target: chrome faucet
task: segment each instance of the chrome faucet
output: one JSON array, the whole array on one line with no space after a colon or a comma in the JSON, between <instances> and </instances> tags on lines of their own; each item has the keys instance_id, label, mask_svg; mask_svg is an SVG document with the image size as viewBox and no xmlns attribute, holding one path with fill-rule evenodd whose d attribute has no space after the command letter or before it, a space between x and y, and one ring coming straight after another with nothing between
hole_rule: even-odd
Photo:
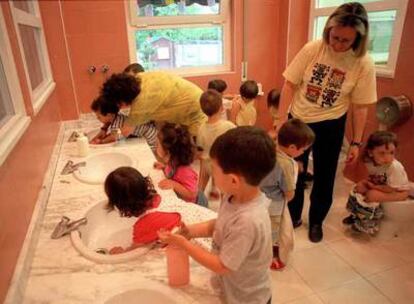
<instances>
[{"instance_id":1,"label":"chrome faucet","mask_svg":"<svg viewBox=\"0 0 414 304\"><path fill-rule=\"evenodd\" d=\"M78 220L70 222L69 218L63 215L61 220L57 225L51 235L51 239L56 239L60 238L69 233L72 231L76 230L79 226L87 224L87 218L82 218Z\"/></svg>"},{"instance_id":2,"label":"chrome faucet","mask_svg":"<svg viewBox=\"0 0 414 304\"><path fill-rule=\"evenodd\" d=\"M84 167L86 166L86 162L80 162L76 164L73 161L69 160L65 165L61 172L61 175L66 175L70 174L79 169L79 167Z\"/></svg>"}]
</instances>

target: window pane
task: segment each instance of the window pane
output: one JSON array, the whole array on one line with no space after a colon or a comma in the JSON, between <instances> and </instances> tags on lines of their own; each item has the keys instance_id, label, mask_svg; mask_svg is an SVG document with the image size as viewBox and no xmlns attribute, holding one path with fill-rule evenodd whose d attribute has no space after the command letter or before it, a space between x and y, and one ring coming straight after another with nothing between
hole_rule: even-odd
<instances>
[{"instance_id":1,"label":"window pane","mask_svg":"<svg viewBox=\"0 0 414 304\"><path fill-rule=\"evenodd\" d=\"M313 37L315 38L313 39L321 39L322 37L324 28L326 23L328 19L328 16L320 16L322 17L317 17L315 20Z\"/></svg>"},{"instance_id":2,"label":"window pane","mask_svg":"<svg viewBox=\"0 0 414 304\"><path fill-rule=\"evenodd\" d=\"M388 61L395 20L396 20L396 10L389 10L391 11L374 12L368 13L370 24L370 30L369 51L376 64L382 64L386 65Z\"/></svg>"},{"instance_id":3,"label":"window pane","mask_svg":"<svg viewBox=\"0 0 414 304\"><path fill-rule=\"evenodd\" d=\"M158 17L163 16L172 16L195 15L210 15L214 14L216 15L220 13L220 0L151 0L137 0L137 4L138 8L137 11L139 16L145 16L150 17L154 16Z\"/></svg>"},{"instance_id":4,"label":"window pane","mask_svg":"<svg viewBox=\"0 0 414 304\"><path fill-rule=\"evenodd\" d=\"M357 1L353 0L320 0L316 1L316 6L317 8L332 7L336 7L341 5L345 3L354 2L358 2L362 4L367 3L373 2L377 2L380 0L361 0Z\"/></svg>"},{"instance_id":5,"label":"window pane","mask_svg":"<svg viewBox=\"0 0 414 304\"><path fill-rule=\"evenodd\" d=\"M40 59L40 45L38 41L40 33L38 29L30 26L19 24L19 28L25 56L26 64L28 71L32 89L33 90L37 88L44 78L44 74L42 70L42 63Z\"/></svg>"},{"instance_id":6,"label":"window pane","mask_svg":"<svg viewBox=\"0 0 414 304\"><path fill-rule=\"evenodd\" d=\"M217 65L223 64L223 30L222 26L214 26L210 27L172 28L153 30L136 30L137 56L139 63L143 65L146 70L159 69L169 69L185 67L193 67Z\"/></svg>"},{"instance_id":7,"label":"window pane","mask_svg":"<svg viewBox=\"0 0 414 304\"><path fill-rule=\"evenodd\" d=\"M28 13L34 14L34 10L33 3L30 1L24 0L21 0L17 1L13 1L13 6L24 11Z\"/></svg>"},{"instance_id":8,"label":"window pane","mask_svg":"<svg viewBox=\"0 0 414 304\"><path fill-rule=\"evenodd\" d=\"M14 110L9 90L5 72L4 73L3 65L1 59L0 60L0 129L7 121L7 120L11 118L14 113Z\"/></svg>"}]
</instances>

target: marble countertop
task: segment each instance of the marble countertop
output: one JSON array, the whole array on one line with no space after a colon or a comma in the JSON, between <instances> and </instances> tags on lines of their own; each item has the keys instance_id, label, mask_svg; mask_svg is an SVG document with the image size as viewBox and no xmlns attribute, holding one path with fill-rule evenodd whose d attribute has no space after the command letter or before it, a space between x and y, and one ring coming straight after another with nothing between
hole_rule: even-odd
<instances>
[{"instance_id":1,"label":"marble countertop","mask_svg":"<svg viewBox=\"0 0 414 304\"><path fill-rule=\"evenodd\" d=\"M76 143L66 141L74 130L72 126L62 131L63 140L60 149L55 149L57 163L49 197L42 218L38 218L40 222L37 242L32 253L30 268L28 274L26 287L22 295L23 303L145 303L138 300L141 295L157 295L151 303L167 303L165 298L158 299L158 295L164 295L174 303L221 303L220 297L210 284L211 272L195 262L191 260L190 277L190 284L182 288L170 288L167 281L165 249L154 249L144 256L130 262L118 264L98 264L84 258L73 248L69 235L54 241L49 237L63 214L73 219L81 218L89 208L106 197L102 185L90 185L80 182L72 175L60 175L62 169L68 160L76 162L83 160L76 156ZM141 138L118 146L99 148L90 148L90 154L100 153L104 151L115 151L125 153L137 161L136 167L141 171L150 175L155 184L163 177L161 172L152 168L154 158L149 148ZM97 126L96 122L81 123L75 124L78 130L88 131ZM162 197L178 200L172 191L158 190ZM201 220L211 218L215 214L207 209L199 214Z\"/></svg>"}]
</instances>

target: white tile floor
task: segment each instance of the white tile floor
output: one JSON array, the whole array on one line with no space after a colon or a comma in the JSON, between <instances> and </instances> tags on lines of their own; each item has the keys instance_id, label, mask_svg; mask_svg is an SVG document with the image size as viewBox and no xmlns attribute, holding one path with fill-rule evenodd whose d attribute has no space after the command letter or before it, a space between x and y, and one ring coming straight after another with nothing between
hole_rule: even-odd
<instances>
[{"instance_id":1,"label":"white tile floor","mask_svg":"<svg viewBox=\"0 0 414 304\"><path fill-rule=\"evenodd\" d=\"M368 304L372 303L379 304L385 303L410 304L414 303L414 222L409 230L390 240L385 240L379 237L358 236L347 231L340 221L347 215L345 205L351 185L344 180L338 171L333 204L324 225L324 238L322 242L316 244L309 241L307 235L307 222L308 200L303 215L304 225L296 230L296 237L295 250L286 268L282 271L272 271L273 289L273 303L308 304L321 304L325 303L346 304ZM212 208L217 207L214 202Z\"/></svg>"}]
</instances>

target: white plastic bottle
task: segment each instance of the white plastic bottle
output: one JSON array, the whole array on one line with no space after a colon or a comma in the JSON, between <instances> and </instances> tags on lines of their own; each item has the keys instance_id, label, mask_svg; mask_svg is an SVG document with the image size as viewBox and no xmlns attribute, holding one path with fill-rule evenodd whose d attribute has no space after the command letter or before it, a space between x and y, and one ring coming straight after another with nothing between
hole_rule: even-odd
<instances>
[{"instance_id":1,"label":"white plastic bottle","mask_svg":"<svg viewBox=\"0 0 414 304\"><path fill-rule=\"evenodd\" d=\"M88 155L89 151L89 142L87 137L82 133L80 133L78 139L77 137L77 142L78 154L80 157L84 157Z\"/></svg>"}]
</instances>

